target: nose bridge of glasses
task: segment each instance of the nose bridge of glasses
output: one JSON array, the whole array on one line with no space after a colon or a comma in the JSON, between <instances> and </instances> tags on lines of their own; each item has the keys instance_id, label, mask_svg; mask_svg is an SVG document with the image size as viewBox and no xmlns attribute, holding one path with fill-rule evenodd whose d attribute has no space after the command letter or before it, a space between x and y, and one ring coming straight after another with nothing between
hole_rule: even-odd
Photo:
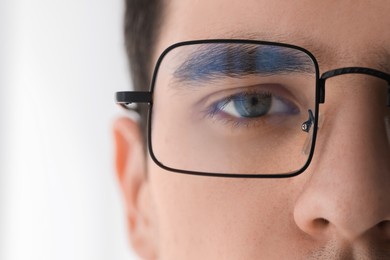
<instances>
[{"instance_id":1,"label":"nose bridge of glasses","mask_svg":"<svg viewBox=\"0 0 390 260\"><path fill-rule=\"evenodd\" d=\"M344 67L346 68L341 68L333 70L328 71L322 74L319 80L319 102L324 104L325 100L325 83L327 79L337 76L347 74L362 74L371 76L376 77L382 79L386 81L388 86L387 91L387 106L390 107L390 74L377 70L369 68L361 67Z\"/></svg>"}]
</instances>

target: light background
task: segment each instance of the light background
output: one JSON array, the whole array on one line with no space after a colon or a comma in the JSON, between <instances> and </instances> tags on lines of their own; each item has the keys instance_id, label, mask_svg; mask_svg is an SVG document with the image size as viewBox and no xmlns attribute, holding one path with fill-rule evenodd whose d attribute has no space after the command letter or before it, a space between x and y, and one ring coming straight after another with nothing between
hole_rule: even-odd
<instances>
[{"instance_id":1,"label":"light background","mask_svg":"<svg viewBox=\"0 0 390 260\"><path fill-rule=\"evenodd\" d=\"M124 0L0 0L0 260L7 260L108 260L136 259L128 247L123 204L115 177L113 159L113 143L111 133L111 125L114 118L122 113L114 103L114 91L130 89L122 32Z\"/></svg>"}]
</instances>

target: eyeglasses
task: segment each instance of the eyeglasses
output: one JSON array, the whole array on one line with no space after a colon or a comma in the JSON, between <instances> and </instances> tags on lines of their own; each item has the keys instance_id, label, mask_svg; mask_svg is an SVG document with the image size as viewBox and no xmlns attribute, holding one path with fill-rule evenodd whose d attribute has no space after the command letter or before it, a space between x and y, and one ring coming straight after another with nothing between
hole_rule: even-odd
<instances>
[{"instance_id":1,"label":"eyeglasses","mask_svg":"<svg viewBox=\"0 0 390 260\"><path fill-rule=\"evenodd\" d=\"M116 92L116 102L125 107L132 103L149 103L148 129L148 149L151 157L157 165L167 170L180 173L211 176L257 178L263 177L272 178L291 177L302 173L309 165L313 157L319 120L319 105L325 101L325 80L343 74L364 74L374 76L384 80L383 91L387 98L387 105L390 106L390 74L369 68L353 67L342 68L325 72L320 76L318 63L313 55L303 48L287 44L248 40L201 40L178 43L167 48L158 59L153 76L150 92Z\"/></svg>"}]
</instances>

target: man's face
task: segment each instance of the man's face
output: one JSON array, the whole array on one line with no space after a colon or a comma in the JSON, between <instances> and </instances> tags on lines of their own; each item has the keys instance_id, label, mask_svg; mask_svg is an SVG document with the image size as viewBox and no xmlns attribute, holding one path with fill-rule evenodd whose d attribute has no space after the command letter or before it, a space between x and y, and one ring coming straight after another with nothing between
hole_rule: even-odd
<instances>
[{"instance_id":1,"label":"man's face","mask_svg":"<svg viewBox=\"0 0 390 260\"><path fill-rule=\"evenodd\" d=\"M385 108L384 98L375 86L383 84L378 78L352 74L329 79L326 84L326 103L320 106L320 113L323 119L318 132L316 149L310 167L299 176L285 179L237 179L194 176L168 172L160 168L149 158L143 158L142 150L133 148L140 135L129 133L128 149L120 148L119 152L128 151L123 160L126 166L121 178L127 199L130 227L134 246L143 258L180 259L390 259L390 161L389 130L385 126L385 117L390 115L390 108ZM382 55L390 52L390 4L387 0L367 1L337 1L333 0L319 1L246 0L242 1L210 0L171 0L166 3L165 13L155 54L155 61L164 49L177 42L201 39L226 38L252 39L287 43L300 46L312 52L318 60L321 72L341 67L360 66L390 72L390 56ZM147 167L135 166L142 160L147 160ZM147 178L130 176L146 172ZM165 156L179 156L166 151Z\"/></svg>"}]
</instances>

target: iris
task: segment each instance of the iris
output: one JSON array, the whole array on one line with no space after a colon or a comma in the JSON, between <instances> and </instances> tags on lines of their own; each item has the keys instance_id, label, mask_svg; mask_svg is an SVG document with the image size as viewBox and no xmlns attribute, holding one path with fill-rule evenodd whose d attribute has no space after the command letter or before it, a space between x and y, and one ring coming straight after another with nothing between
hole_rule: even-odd
<instances>
[{"instance_id":1,"label":"iris","mask_svg":"<svg viewBox=\"0 0 390 260\"><path fill-rule=\"evenodd\" d=\"M272 103L272 96L269 94L257 93L251 94L247 93L249 94L244 94L234 98L232 100L235 108L238 114L242 117L248 118L259 117L267 114L271 107Z\"/></svg>"}]
</instances>

